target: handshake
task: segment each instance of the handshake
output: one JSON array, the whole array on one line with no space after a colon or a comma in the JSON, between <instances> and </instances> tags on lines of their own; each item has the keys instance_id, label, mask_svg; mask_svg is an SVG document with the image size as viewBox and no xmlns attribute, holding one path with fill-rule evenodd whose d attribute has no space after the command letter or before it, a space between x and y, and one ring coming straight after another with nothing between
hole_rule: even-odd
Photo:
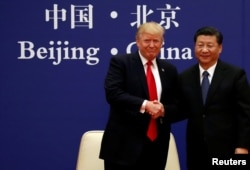
<instances>
[{"instance_id":1,"label":"handshake","mask_svg":"<svg viewBox=\"0 0 250 170\"><path fill-rule=\"evenodd\" d=\"M152 116L152 118L157 119L159 117L164 117L165 112L163 104L156 100L152 101L147 101L146 104L145 108L146 112Z\"/></svg>"}]
</instances>

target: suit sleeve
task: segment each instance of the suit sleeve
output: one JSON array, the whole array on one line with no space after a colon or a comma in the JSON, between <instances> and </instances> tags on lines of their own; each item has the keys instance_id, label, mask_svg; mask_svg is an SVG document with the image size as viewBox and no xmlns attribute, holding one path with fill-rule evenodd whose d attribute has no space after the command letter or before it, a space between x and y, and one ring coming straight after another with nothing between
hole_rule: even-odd
<instances>
[{"instance_id":1,"label":"suit sleeve","mask_svg":"<svg viewBox=\"0 0 250 170\"><path fill-rule=\"evenodd\" d=\"M236 88L237 100L237 104L239 107L237 116L238 120L238 147L248 148L250 151L250 88L245 71L243 70L242 69L239 73L238 79L237 79L235 84Z\"/></svg>"},{"instance_id":2,"label":"suit sleeve","mask_svg":"<svg viewBox=\"0 0 250 170\"><path fill-rule=\"evenodd\" d=\"M105 84L104 86L106 95L106 99L108 103L114 106L119 107L119 109L122 109L130 111L139 112L139 111L144 99L134 95L128 92L128 88L132 88L127 86L134 86L132 85L126 84L129 75L127 75L127 66L124 60L120 59L123 57L123 58L126 56L119 57L115 56L111 58L109 67L105 80Z\"/></svg>"}]
</instances>

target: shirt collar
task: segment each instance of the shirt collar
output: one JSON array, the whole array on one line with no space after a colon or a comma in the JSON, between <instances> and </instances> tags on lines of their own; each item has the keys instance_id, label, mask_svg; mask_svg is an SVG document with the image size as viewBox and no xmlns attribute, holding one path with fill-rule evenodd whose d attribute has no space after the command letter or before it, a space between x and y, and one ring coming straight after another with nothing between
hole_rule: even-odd
<instances>
[{"instance_id":1,"label":"shirt collar","mask_svg":"<svg viewBox=\"0 0 250 170\"><path fill-rule=\"evenodd\" d=\"M141 60L143 64L144 67L147 63L149 61L144 57L142 55L139 50L139 55ZM153 66L156 66L156 58L152 60Z\"/></svg>"},{"instance_id":2,"label":"shirt collar","mask_svg":"<svg viewBox=\"0 0 250 170\"><path fill-rule=\"evenodd\" d=\"M206 70L206 71L210 74L208 75L212 77L214 73L217 63L217 61L215 64L210 67ZM204 77L202 75L205 70L202 68L200 64L199 63L200 77Z\"/></svg>"}]
</instances>

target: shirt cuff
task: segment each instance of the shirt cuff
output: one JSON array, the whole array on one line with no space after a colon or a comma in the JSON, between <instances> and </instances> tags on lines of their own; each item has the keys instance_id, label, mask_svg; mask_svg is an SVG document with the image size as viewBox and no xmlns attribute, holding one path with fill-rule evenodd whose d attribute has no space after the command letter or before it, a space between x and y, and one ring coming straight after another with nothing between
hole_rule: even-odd
<instances>
[{"instance_id":1,"label":"shirt cuff","mask_svg":"<svg viewBox=\"0 0 250 170\"><path fill-rule=\"evenodd\" d=\"M145 113L146 109L146 104L147 100L144 100L140 109L140 113L143 113L141 114Z\"/></svg>"}]
</instances>

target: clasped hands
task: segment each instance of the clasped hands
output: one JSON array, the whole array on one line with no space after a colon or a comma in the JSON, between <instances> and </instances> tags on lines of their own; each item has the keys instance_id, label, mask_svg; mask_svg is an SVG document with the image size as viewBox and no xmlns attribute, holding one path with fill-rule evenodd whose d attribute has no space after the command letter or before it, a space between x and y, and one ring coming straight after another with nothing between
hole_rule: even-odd
<instances>
[{"instance_id":1,"label":"clasped hands","mask_svg":"<svg viewBox=\"0 0 250 170\"><path fill-rule=\"evenodd\" d=\"M248 149L244 148L236 148L235 150L235 154L249 154Z\"/></svg>"},{"instance_id":2,"label":"clasped hands","mask_svg":"<svg viewBox=\"0 0 250 170\"><path fill-rule=\"evenodd\" d=\"M163 117L165 112L164 109L164 108L163 104L156 100L152 101L147 101L146 104L145 109L147 113L151 115L151 117L155 119L159 117Z\"/></svg>"}]
</instances>

